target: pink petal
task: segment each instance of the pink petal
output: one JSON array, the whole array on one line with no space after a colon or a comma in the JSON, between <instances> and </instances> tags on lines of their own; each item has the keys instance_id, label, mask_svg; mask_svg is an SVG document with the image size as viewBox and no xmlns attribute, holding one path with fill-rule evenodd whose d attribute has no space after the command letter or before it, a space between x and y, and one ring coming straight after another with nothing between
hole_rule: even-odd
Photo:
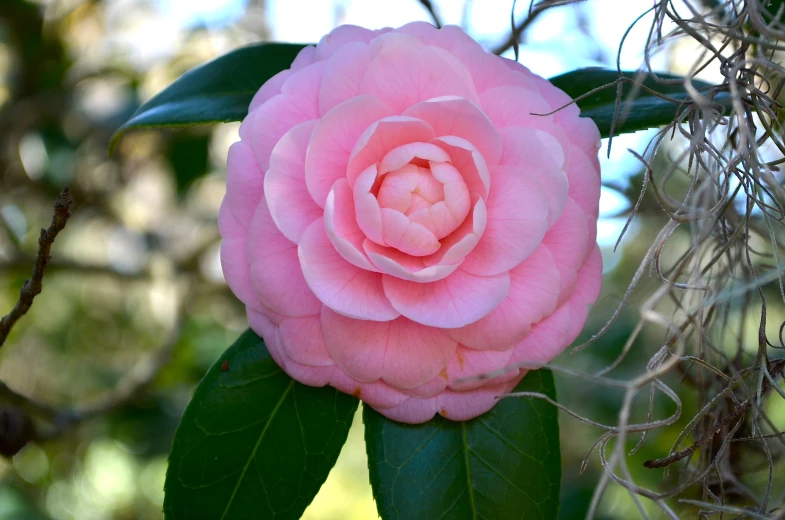
<instances>
[{"instance_id":1,"label":"pink petal","mask_svg":"<svg viewBox=\"0 0 785 520\"><path fill-rule=\"evenodd\" d=\"M410 424L419 424L429 421L436 413L438 409L438 396L427 399L423 399L415 397L410 397L398 406L382 408L369 403L370 406L383 415L395 421Z\"/></svg>"},{"instance_id":2,"label":"pink petal","mask_svg":"<svg viewBox=\"0 0 785 520\"><path fill-rule=\"evenodd\" d=\"M306 385L320 387L329 384L339 370L335 365L329 366L311 366L298 363L290 358L282 345L282 340L279 327L274 327L273 334L260 334L264 339L268 351L278 365L292 378ZM264 327L263 323L268 320L266 315L248 310L248 317L252 329L259 334L258 328Z\"/></svg>"},{"instance_id":3,"label":"pink petal","mask_svg":"<svg viewBox=\"0 0 785 520\"><path fill-rule=\"evenodd\" d=\"M585 324L588 313L588 306L595 302L599 294L602 277L602 262L599 248L595 246L586 263L581 267L576 284L576 290L568 300L560 306L558 310L534 326L528 337L514 348L514 363L527 363L531 368L536 368L551 361L575 340L580 333Z\"/></svg>"},{"instance_id":4,"label":"pink petal","mask_svg":"<svg viewBox=\"0 0 785 520\"><path fill-rule=\"evenodd\" d=\"M289 69L281 71L265 82L255 95L250 104L249 113L268 100L280 93L284 82L297 71L313 63L314 61L315 48L311 45L302 49L292 63Z\"/></svg>"},{"instance_id":5,"label":"pink petal","mask_svg":"<svg viewBox=\"0 0 785 520\"><path fill-rule=\"evenodd\" d=\"M510 271L511 283L510 290L506 298L488 315L473 323L458 329L451 329L447 331L451 338L470 348L481 350L507 350L524 339L531 329L532 324L536 323L555 310L558 294L554 288L559 286L559 272L551 254L546 247L539 247L531 256Z\"/></svg>"},{"instance_id":6,"label":"pink petal","mask_svg":"<svg viewBox=\"0 0 785 520\"><path fill-rule=\"evenodd\" d=\"M319 60L316 47L309 45L300 50L300 51L291 64L290 69L295 72L308 66Z\"/></svg>"},{"instance_id":7,"label":"pink petal","mask_svg":"<svg viewBox=\"0 0 785 520\"><path fill-rule=\"evenodd\" d=\"M443 136L430 141L443 149L449 154L451 163L462 175L465 183L470 193L477 194L484 199L486 198L490 187L490 175L486 161L473 144L463 138L454 136Z\"/></svg>"},{"instance_id":8,"label":"pink petal","mask_svg":"<svg viewBox=\"0 0 785 520\"><path fill-rule=\"evenodd\" d=\"M349 262L356 266L369 271L376 271L376 269L365 254L362 243L366 240L365 235L358 225L355 210L353 195L346 179L339 179L334 185L327 198L324 213L325 229L329 238L340 255Z\"/></svg>"},{"instance_id":9,"label":"pink petal","mask_svg":"<svg viewBox=\"0 0 785 520\"><path fill-rule=\"evenodd\" d=\"M372 240L381 245L385 245L382 235L382 215L377 198L371 191L375 185L378 176L376 168L376 165L371 165L359 176L355 182L353 191L356 217L358 226L367 237Z\"/></svg>"},{"instance_id":10,"label":"pink petal","mask_svg":"<svg viewBox=\"0 0 785 520\"><path fill-rule=\"evenodd\" d=\"M589 305L594 304L599 296L602 282L602 256L599 248L595 243L585 263L580 269L578 273L578 279L576 283L576 294L579 294L585 303Z\"/></svg>"},{"instance_id":11,"label":"pink petal","mask_svg":"<svg viewBox=\"0 0 785 520\"><path fill-rule=\"evenodd\" d=\"M439 249L440 244L436 236L425 227L411 220L405 215L396 210L381 207L382 227L382 237L386 245L414 256L426 256L434 253Z\"/></svg>"},{"instance_id":12,"label":"pink petal","mask_svg":"<svg viewBox=\"0 0 785 520\"><path fill-rule=\"evenodd\" d=\"M570 152L570 163L567 172L567 176L569 180L569 195L581 208L586 214L596 220L599 210L599 199L601 187L601 182L599 169L595 167L592 160L582 151L576 147L573 147Z\"/></svg>"},{"instance_id":13,"label":"pink petal","mask_svg":"<svg viewBox=\"0 0 785 520\"><path fill-rule=\"evenodd\" d=\"M251 149L246 143L240 141L233 144L229 149L228 155L225 204L237 219L238 224L244 229L248 228L261 198L263 197L264 175L257 164Z\"/></svg>"},{"instance_id":14,"label":"pink petal","mask_svg":"<svg viewBox=\"0 0 785 520\"><path fill-rule=\"evenodd\" d=\"M335 107L322 117L313 133L306 157L306 184L310 193L317 205L323 207L328 193L336 180L346 177L346 172L351 152L357 141L369 125L391 114L391 109L375 98L368 96L357 96L346 101Z\"/></svg>"},{"instance_id":15,"label":"pink petal","mask_svg":"<svg viewBox=\"0 0 785 520\"><path fill-rule=\"evenodd\" d=\"M498 133L490 120L477 105L464 98L451 97L432 98L405 109L403 115L417 118L427 122L433 127L437 136L455 136L463 138L472 143L483 156L487 164L497 164L501 157L502 144Z\"/></svg>"},{"instance_id":16,"label":"pink petal","mask_svg":"<svg viewBox=\"0 0 785 520\"><path fill-rule=\"evenodd\" d=\"M397 318L400 314L394 310L383 291L380 274L363 270L347 262L335 249L326 233L323 220L321 219L313 223L304 234L299 245L299 259L306 282L318 299L333 310L348 317L363 320L388 321Z\"/></svg>"},{"instance_id":17,"label":"pink petal","mask_svg":"<svg viewBox=\"0 0 785 520\"><path fill-rule=\"evenodd\" d=\"M381 246L366 239L364 246L365 251L372 262L382 272L402 279L422 283L443 279L456 270L459 264L450 264L428 265L420 258L411 256L389 247Z\"/></svg>"},{"instance_id":18,"label":"pink petal","mask_svg":"<svg viewBox=\"0 0 785 520\"><path fill-rule=\"evenodd\" d=\"M599 163L597 155L601 145L600 134L596 124L590 118L582 118L572 117L570 118L564 118L560 123L565 132L569 137L572 144L580 149L591 161L595 169L599 172Z\"/></svg>"},{"instance_id":19,"label":"pink petal","mask_svg":"<svg viewBox=\"0 0 785 520\"><path fill-rule=\"evenodd\" d=\"M430 168L432 176L443 185L443 192L444 198L443 203L446 214L446 226L439 227L439 231L433 230L440 238L455 230L469 213L471 206L471 196L467 186L458 170L450 164L446 163L430 162ZM439 208L439 202L432 207ZM438 217L432 214L432 218Z\"/></svg>"},{"instance_id":20,"label":"pink petal","mask_svg":"<svg viewBox=\"0 0 785 520\"><path fill-rule=\"evenodd\" d=\"M474 350L459 345L446 370L450 380L448 389L458 391L472 390L482 386L503 384L519 377L518 370L511 370L503 375L488 379L479 379L459 383L455 382L458 380L482 376L501 369L511 364L512 348L503 351L483 350Z\"/></svg>"},{"instance_id":21,"label":"pink petal","mask_svg":"<svg viewBox=\"0 0 785 520\"><path fill-rule=\"evenodd\" d=\"M355 42L369 43L377 36L377 32L361 27L347 24L339 26L321 39L316 48L316 54L318 59L328 59L346 45Z\"/></svg>"},{"instance_id":22,"label":"pink petal","mask_svg":"<svg viewBox=\"0 0 785 520\"><path fill-rule=\"evenodd\" d=\"M421 101L441 96L452 95L463 97L477 103L479 99L470 74L455 56L444 50L434 47L422 47L418 49L400 33L390 33L377 38L372 44L372 49L379 49L379 54L372 61L360 86L360 92L377 97L383 101L399 114L409 107Z\"/></svg>"},{"instance_id":23,"label":"pink petal","mask_svg":"<svg viewBox=\"0 0 785 520\"><path fill-rule=\"evenodd\" d=\"M408 396L424 399L431 398L445 391L447 387L447 372L446 368L435 377L423 385L409 389L401 389L401 392Z\"/></svg>"},{"instance_id":24,"label":"pink petal","mask_svg":"<svg viewBox=\"0 0 785 520\"><path fill-rule=\"evenodd\" d=\"M480 241L462 265L462 269L474 274L485 275L492 275L507 271L520 263L538 247L546 232L548 208L545 193L534 175L524 173L517 168L502 166L497 166L492 169L493 187L487 200L488 212L488 219L485 231Z\"/></svg>"},{"instance_id":25,"label":"pink petal","mask_svg":"<svg viewBox=\"0 0 785 520\"><path fill-rule=\"evenodd\" d=\"M405 32L414 36L427 45L435 45L452 53L467 69L471 74L477 91L482 92L490 88L503 85L515 85L535 90L536 86L530 78L512 70L504 63L505 59L500 59L484 50L481 46L460 28L456 26L446 26L439 30L435 29L432 25L426 22L411 22L396 31Z\"/></svg>"},{"instance_id":26,"label":"pink petal","mask_svg":"<svg viewBox=\"0 0 785 520\"><path fill-rule=\"evenodd\" d=\"M247 308L246 311L250 327L254 332L264 340L268 347L268 349L278 364L282 366L282 361L279 361L280 357L277 352L281 348L277 345L271 349L269 345L276 342L276 331L277 327L266 314L265 312Z\"/></svg>"},{"instance_id":27,"label":"pink petal","mask_svg":"<svg viewBox=\"0 0 785 520\"><path fill-rule=\"evenodd\" d=\"M281 93L281 88L283 84L294 72L290 69L286 69L276 74L266 82L262 86L253 97L249 107L249 113L257 108L271 98Z\"/></svg>"},{"instance_id":28,"label":"pink petal","mask_svg":"<svg viewBox=\"0 0 785 520\"><path fill-rule=\"evenodd\" d=\"M282 136L294 126L305 121L319 118L318 105L318 91L324 66L322 62L305 67L294 73L285 80L281 87L281 93L271 98L254 110L250 145L253 150L260 168L265 172L269 166L269 157L272 150Z\"/></svg>"},{"instance_id":29,"label":"pink petal","mask_svg":"<svg viewBox=\"0 0 785 520\"><path fill-rule=\"evenodd\" d=\"M371 165L379 163L391 150L407 144L427 141L435 137L433 129L425 122L415 118L400 116L390 116L381 119L369 126L358 139L351 154L347 170L347 175L350 185L353 185L357 177Z\"/></svg>"},{"instance_id":30,"label":"pink petal","mask_svg":"<svg viewBox=\"0 0 785 520\"><path fill-rule=\"evenodd\" d=\"M553 255L560 273L560 304L572 294L577 277L577 271L588 255L593 242L586 216L573 200L569 198L565 209L560 218L543 239L543 245L547 247Z\"/></svg>"},{"instance_id":31,"label":"pink petal","mask_svg":"<svg viewBox=\"0 0 785 520\"><path fill-rule=\"evenodd\" d=\"M248 306L259 308L259 302L252 288L250 278L250 267L247 255L247 230L242 227L234 216L228 209L228 205L224 203L221 207L218 219L220 232L223 239L221 245L220 256L223 273L228 286L239 300Z\"/></svg>"},{"instance_id":32,"label":"pink petal","mask_svg":"<svg viewBox=\"0 0 785 520\"><path fill-rule=\"evenodd\" d=\"M549 228L554 224L563 211L569 188L567 175L558 159L564 160L564 155L561 148L557 148L558 144L551 135L538 130L521 127L511 127L501 130L504 151L501 164L508 166L515 166L536 175L547 196L548 208L547 218Z\"/></svg>"},{"instance_id":33,"label":"pink petal","mask_svg":"<svg viewBox=\"0 0 785 520\"><path fill-rule=\"evenodd\" d=\"M425 161L431 161L444 162L449 161L449 156L444 150L433 144L418 142L413 142L393 149L386 154L381 161L378 168L380 174L382 174L402 168L416 158Z\"/></svg>"},{"instance_id":34,"label":"pink petal","mask_svg":"<svg viewBox=\"0 0 785 520\"><path fill-rule=\"evenodd\" d=\"M361 81L371 61L371 53L366 43L358 41L348 43L337 49L333 55L328 59L322 80L319 95L319 113L323 116L334 107L343 102L358 95Z\"/></svg>"},{"instance_id":35,"label":"pink petal","mask_svg":"<svg viewBox=\"0 0 785 520\"><path fill-rule=\"evenodd\" d=\"M262 171L266 171L269 167L269 160L271 152L283 135L293 127L306 121L318 118L318 113L313 113L302 108L299 102L284 94L278 94L256 109L249 117L253 118L250 129L250 140L249 145L253 150L257 163Z\"/></svg>"},{"instance_id":36,"label":"pink petal","mask_svg":"<svg viewBox=\"0 0 785 520\"><path fill-rule=\"evenodd\" d=\"M554 313L534 326L530 334L514 348L512 362L516 364L522 364L531 369L538 368L551 361L558 355L562 353L575 337L570 338L574 320L581 328L585 322L585 316L572 316L570 303L565 301Z\"/></svg>"},{"instance_id":37,"label":"pink petal","mask_svg":"<svg viewBox=\"0 0 785 520\"><path fill-rule=\"evenodd\" d=\"M515 86L502 86L487 90L481 94L481 106L484 111L498 129L513 126L530 126L533 121L539 118L552 118L552 116L532 115L536 114L545 114L551 112L551 107L538 92Z\"/></svg>"},{"instance_id":38,"label":"pink petal","mask_svg":"<svg viewBox=\"0 0 785 520\"><path fill-rule=\"evenodd\" d=\"M499 399L510 392L524 376L526 372L523 372L509 382L489 385L465 392L452 391L446 392L437 397L440 406L438 413L444 417L454 421L463 421L479 416L488 411L498 403Z\"/></svg>"},{"instance_id":39,"label":"pink petal","mask_svg":"<svg viewBox=\"0 0 785 520\"><path fill-rule=\"evenodd\" d=\"M423 259L426 265L459 265L464 259L476 246L480 240L485 230L487 222L487 212L484 200L475 195L475 204L470 214L456 230L450 235L441 240L441 248L437 253Z\"/></svg>"},{"instance_id":40,"label":"pink petal","mask_svg":"<svg viewBox=\"0 0 785 520\"><path fill-rule=\"evenodd\" d=\"M429 283L418 283L400 279L387 275L382 275L384 291L393 307L404 316L421 324L443 328L458 328L478 320L491 312L506 296L509 290L510 278L508 273L487 277L475 276L459 269L445 279Z\"/></svg>"},{"instance_id":41,"label":"pink petal","mask_svg":"<svg viewBox=\"0 0 785 520\"><path fill-rule=\"evenodd\" d=\"M485 386L471 391L459 392L448 390L430 399L410 398L396 407L377 409L380 413L393 420L411 424L417 424L428 421L437 413L442 416L455 421L467 420L481 415L491 409L498 403L498 399L512 390L523 375L522 373L518 379L507 383Z\"/></svg>"},{"instance_id":42,"label":"pink petal","mask_svg":"<svg viewBox=\"0 0 785 520\"><path fill-rule=\"evenodd\" d=\"M279 326L280 344L287 356L297 363L309 366L320 366L325 367L335 365L325 347L321 327L320 315L299 318L285 318Z\"/></svg>"},{"instance_id":43,"label":"pink petal","mask_svg":"<svg viewBox=\"0 0 785 520\"><path fill-rule=\"evenodd\" d=\"M290 241L297 244L305 230L310 224L321 216L323 212L321 208L315 204L307 189L305 182L305 157L310 137L317 123L315 119L295 126L283 136L273 150L270 159L270 167L265 176L264 185L265 197L272 217L277 227Z\"/></svg>"},{"instance_id":44,"label":"pink petal","mask_svg":"<svg viewBox=\"0 0 785 520\"><path fill-rule=\"evenodd\" d=\"M331 382L331 385L343 392L354 396L360 398L369 405L379 409L383 409L397 406L406 401L407 395L389 385L383 381L379 380L370 383L357 381L340 370L336 370L335 374Z\"/></svg>"},{"instance_id":45,"label":"pink petal","mask_svg":"<svg viewBox=\"0 0 785 520\"><path fill-rule=\"evenodd\" d=\"M565 208L559 219L545 236L542 242L552 253L557 263L565 265L576 271L584 262L594 244L589 242L589 227L587 219L582 209L572 199L568 198Z\"/></svg>"},{"instance_id":46,"label":"pink petal","mask_svg":"<svg viewBox=\"0 0 785 520\"><path fill-rule=\"evenodd\" d=\"M278 229L273 220L263 198L249 228L247 248L252 286L259 300L273 311L284 316L297 317L313 315L320 312L321 304L306 284L298 259L297 246L285 238Z\"/></svg>"},{"instance_id":47,"label":"pink petal","mask_svg":"<svg viewBox=\"0 0 785 520\"><path fill-rule=\"evenodd\" d=\"M281 93L290 98L304 113L308 113L315 119L320 116L318 100L321 83L323 74L326 67L326 62L316 62L301 69L294 72L281 86Z\"/></svg>"},{"instance_id":48,"label":"pink petal","mask_svg":"<svg viewBox=\"0 0 785 520\"><path fill-rule=\"evenodd\" d=\"M395 388L415 388L431 380L445 367L458 346L440 330L420 325L404 318L383 322L349 319L326 309L322 313L322 325L326 347L335 363L349 376L360 381L370 382L381 379Z\"/></svg>"}]
</instances>

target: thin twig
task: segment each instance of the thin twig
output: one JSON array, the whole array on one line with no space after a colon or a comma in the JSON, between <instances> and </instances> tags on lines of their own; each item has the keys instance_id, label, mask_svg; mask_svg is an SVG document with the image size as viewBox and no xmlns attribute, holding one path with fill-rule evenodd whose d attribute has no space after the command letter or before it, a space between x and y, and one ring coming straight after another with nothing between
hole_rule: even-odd
<instances>
[{"instance_id":1,"label":"thin twig","mask_svg":"<svg viewBox=\"0 0 785 520\"><path fill-rule=\"evenodd\" d=\"M435 11L435 9L430 0L419 0L420 3L429 13L435 26L438 28L442 28L443 26L442 22L439 17Z\"/></svg>"},{"instance_id":2,"label":"thin twig","mask_svg":"<svg viewBox=\"0 0 785 520\"><path fill-rule=\"evenodd\" d=\"M10 312L0 320L0 346L2 346L15 323L30 309L36 296L41 293L43 287L42 283L45 270L50 260L50 250L58 234L65 226L71 214L70 209L73 201L67 185L58 196L54 205L54 214L49 228L41 230L38 242L39 246L34 264L31 278L23 284L18 301Z\"/></svg>"}]
</instances>

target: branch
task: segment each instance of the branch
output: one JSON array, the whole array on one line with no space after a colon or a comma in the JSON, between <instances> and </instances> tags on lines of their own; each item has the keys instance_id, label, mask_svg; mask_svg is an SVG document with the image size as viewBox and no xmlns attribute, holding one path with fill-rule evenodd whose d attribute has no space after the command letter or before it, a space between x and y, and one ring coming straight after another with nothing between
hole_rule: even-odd
<instances>
[{"instance_id":1,"label":"branch","mask_svg":"<svg viewBox=\"0 0 785 520\"><path fill-rule=\"evenodd\" d=\"M58 234L65 226L70 214L70 208L73 201L67 185L59 195L54 205L54 212L51 224L48 229L42 229L38 243L39 245L38 252L35 259L31 278L26 281L21 289L19 299L11 311L0 320L0 346L2 346L15 323L31 308L34 299L42 290L42 283L45 270L50 259L50 250Z\"/></svg>"},{"instance_id":2,"label":"branch","mask_svg":"<svg viewBox=\"0 0 785 520\"><path fill-rule=\"evenodd\" d=\"M541 0L535 7L533 2L527 17L518 25L513 27L507 39L495 48L490 51L497 55L501 55L508 50L517 46L520 41L522 35L537 19L541 14L549 8L572 3L584 0Z\"/></svg>"},{"instance_id":3,"label":"branch","mask_svg":"<svg viewBox=\"0 0 785 520\"><path fill-rule=\"evenodd\" d=\"M435 26L440 29L443 25L439 17L436 13L431 1L429 0L419 0L419 2L429 13Z\"/></svg>"},{"instance_id":4,"label":"branch","mask_svg":"<svg viewBox=\"0 0 785 520\"><path fill-rule=\"evenodd\" d=\"M744 415L753 403L752 398L747 398L717 424L714 429L709 431L693 444L687 448L663 458L644 461L643 466L650 469L654 469L666 467L690 456L702 445L713 440L716 435L737 419L742 420ZM772 370L776 376L785 366L785 359L781 359L772 363ZM768 390L769 382L765 379L759 393L762 395Z\"/></svg>"}]
</instances>

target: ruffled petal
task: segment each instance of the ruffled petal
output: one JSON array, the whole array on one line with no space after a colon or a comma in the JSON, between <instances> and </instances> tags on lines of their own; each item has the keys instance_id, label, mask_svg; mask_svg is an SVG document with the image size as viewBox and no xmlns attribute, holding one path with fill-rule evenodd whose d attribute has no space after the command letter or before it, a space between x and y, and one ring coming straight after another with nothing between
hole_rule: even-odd
<instances>
[{"instance_id":1,"label":"ruffled petal","mask_svg":"<svg viewBox=\"0 0 785 520\"><path fill-rule=\"evenodd\" d=\"M488 210L487 224L484 234L477 245L462 265L462 269L474 274L485 275L492 275L507 271L519 264L538 247L547 229L548 208L545 194L536 177L513 167L496 166L492 171L493 185L487 202Z\"/></svg>"},{"instance_id":2,"label":"ruffled petal","mask_svg":"<svg viewBox=\"0 0 785 520\"><path fill-rule=\"evenodd\" d=\"M261 198L263 197L263 190L265 179L263 172L259 169L251 149L245 142L241 141L234 143L228 151L226 197L225 204L235 217L239 225L244 229L248 228Z\"/></svg>"},{"instance_id":3,"label":"ruffled petal","mask_svg":"<svg viewBox=\"0 0 785 520\"><path fill-rule=\"evenodd\" d=\"M447 368L447 372L450 382L448 386L449 390L462 391L473 390L483 386L507 383L519 377L518 370L513 369L492 379L485 378L486 374L497 371L509 365L512 357L512 349L501 351L470 349L460 345ZM468 379L470 381L462 381Z\"/></svg>"},{"instance_id":4,"label":"ruffled petal","mask_svg":"<svg viewBox=\"0 0 785 520\"><path fill-rule=\"evenodd\" d=\"M376 38L370 46L379 53L372 61L361 83L360 92L379 98L399 114L415 103L436 97L451 95L464 97L478 104L479 99L470 74L455 56L440 48L424 46L419 41L401 33L389 33Z\"/></svg>"},{"instance_id":5,"label":"ruffled petal","mask_svg":"<svg viewBox=\"0 0 785 520\"><path fill-rule=\"evenodd\" d=\"M324 212L325 228L328 236L338 252L348 261L356 266L369 271L377 270L369 260L363 249L363 244L366 239L364 234L358 225L355 210L353 195L346 179L339 179L334 185L327 199Z\"/></svg>"},{"instance_id":6,"label":"ruffled petal","mask_svg":"<svg viewBox=\"0 0 785 520\"><path fill-rule=\"evenodd\" d=\"M323 214L322 209L315 204L307 189L305 182L305 158L309 140L318 121L311 120L295 126L282 137L273 150L270 159L270 168L264 177L264 193L272 217L276 225L285 237L294 243L298 243L305 229Z\"/></svg>"},{"instance_id":7,"label":"ruffled petal","mask_svg":"<svg viewBox=\"0 0 785 520\"><path fill-rule=\"evenodd\" d=\"M335 363L349 376L359 381L370 382L381 379L396 388L414 388L424 384L436 376L447 364L455 351L457 344L438 329L423 326L402 317L392 321L382 322L349 319L326 309L322 313L322 325L326 347Z\"/></svg>"},{"instance_id":8,"label":"ruffled petal","mask_svg":"<svg viewBox=\"0 0 785 520\"><path fill-rule=\"evenodd\" d=\"M546 114L551 112L551 107L538 92L515 86L501 86L486 90L481 95L481 106L484 111L498 129L513 126L520 126L527 127L531 126L533 121L539 118L552 118L552 116L534 115L538 114Z\"/></svg>"},{"instance_id":9,"label":"ruffled petal","mask_svg":"<svg viewBox=\"0 0 785 520\"><path fill-rule=\"evenodd\" d=\"M220 256L223 273L228 286L239 300L248 306L259 309L259 303L250 283L250 267L247 254L247 232L240 224L236 218L229 210L229 206L224 202L220 209L218 219L220 233L223 239L221 245Z\"/></svg>"},{"instance_id":10,"label":"ruffled petal","mask_svg":"<svg viewBox=\"0 0 785 520\"><path fill-rule=\"evenodd\" d=\"M508 273L486 277L476 276L459 269L445 279L429 283L418 283L400 279L387 275L382 275L384 291L392 305L400 314L421 324L443 328L458 328L478 320L491 312L506 296L509 290L510 278Z\"/></svg>"},{"instance_id":11,"label":"ruffled petal","mask_svg":"<svg viewBox=\"0 0 785 520\"><path fill-rule=\"evenodd\" d=\"M404 111L403 115L417 118L427 122L434 129L437 136L455 136L463 138L472 143L483 156L487 164L497 164L501 157L502 147L501 139L492 122L482 111L478 106L466 99L453 96L447 96L424 101L410 107Z\"/></svg>"},{"instance_id":12,"label":"ruffled petal","mask_svg":"<svg viewBox=\"0 0 785 520\"><path fill-rule=\"evenodd\" d=\"M298 318L285 318L279 326L280 344L287 356L297 363L309 366L331 366L335 364L325 346L321 326L320 315Z\"/></svg>"},{"instance_id":13,"label":"ruffled petal","mask_svg":"<svg viewBox=\"0 0 785 520\"><path fill-rule=\"evenodd\" d=\"M425 142L436 136L429 124L418 119L404 116L389 116L381 119L373 123L364 131L355 144L350 157L346 174L349 184L353 185L358 176L370 166L381 162L390 151L401 146L413 143Z\"/></svg>"},{"instance_id":14,"label":"ruffled petal","mask_svg":"<svg viewBox=\"0 0 785 520\"><path fill-rule=\"evenodd\" d=\"M555 310L558 296L554 288L559 286L559 274L554 259L546 247L539 247L531 256L510 271L511 285L507 297L489 314L476 322L457 329L450 329L446 332L458 342L472 349L481 350L508 350L524 339L531 330L532 324L536 323Z\"/></svg>"},{"instance_id":15,"label":"ruffled petal","mask_svg":"<svg viewBox=\"0 0 785 520\"><path fill-rule=\"evenodd\" d=\"M384 247L366 239L364 243L364 249L371 261L382 272L406 280L422 283L430 282L442 279L448 276L458 268L459 264L446 264L426 265L422 258L414 257L389 247Z\"/></svg>"},{"instance_id":16,"label":"ruffled petal","mask_svg":"<svg viewBox=\"0 0 785 520\"><path fill-rule=\"evenodd\" d=\"M568 178L563 166L565 156L562 148L552 135L539 130L520 127L509 127L501 131L504 150L501 164L512 167L517 167L528 174L535 174L547 196L548 209L547 216L549 228L553 225L562 213L567 198L569 187Z\"/></svg>"},{"instance_id":17,"label":"ruffled petal","mask_svg":"<svg viewBox=\"0 0 785 520\"><path fill-rule=\"evenodd\" d=\"M342 25L334 29L328 34L322 37L316 48L316 57L319 59L328 59L346 45L350 45L354 42L368 43L378 36L379 32L371 30L358 26L346 24L348 25Z\"/></svg>"},{"instance_id":18,"label":"ruffled petal","mask_svg":"<svg viewBox=\"0 0 785 520\"><path fill-rule=\"evenodd\" d=\"M399 211L387 208L381 208L382 224L382 237L385 244L408 254L420 257L430 255L438 251L440 244L436 236L424 226L413 221Z\"/></svg>"},{"instance_id":19,"label":"ruffled petal","mask_svg":"<svg viewBox=\"0 0 785 520\"><path fill-rule=\"evenodd\" d=\"M297 254L297 246L283 236L276 226L263 199L259 206L249 229L247 248L252 286L259 301L273 311L284 316L297 317L313 315L320 312L321 304L306 284Z\"/></svg>"},{"instance_id":20,"label":"ruffled petal","mask_svg":"<svg viewBox=\"0 0 785 520\"><path fill-rule=\"evenodd\" d=\"M391 305L383 291L380 274L361 269L345 260L335 249L326 233L323 220L321 219L313 223L303 235L298 249L300 262L305 280L315 296L324 304L336 312L355 319L362 320L388 321L396 318L400 315Z\"/></svg>"},{"instance_id":21,"label":"ruffled petal","mask_svg":"<svg viewBox=\"0 0 785 520\"><path fill-rule=\"evenodd\" d=\"M328 60L323 75L318 99L320 115L324 116L331 109L341 103L358 95L361 81L371 61L371 52L366 43L359 41L347 43L347 44L336 50Z\"/></svg>"},{"instance_id":22,"label":"ruffled petal","mask_svg":"<svg viewBox=\"0 0 785 520\"><path fill-rule=\"evenodd\" d=\"M488 166L482 155L468 140L455 136L443 136L430 141L439 146L449 154L451 164L460 171L464 181L471 194L476 194L485 199L487 197L491 182Z\"/></svg>"},{"instance_id":23,"label":"ruffled petal","mask_svg":"<svg viewBox=\"0 0 785 520\"><path fill-rule=\"evenodd\" d=\"M306 184L309 192L318 206L323 207L328 193L336 180L346 177L346 172L352 150L363 132L373 123L392 114L392 110L379 100L369 96L357 96L346 101L335 107L322 117L313 133L306 157Z\"/></svg>"},{"instance_id":24,"label":"ruffled petal","mask_svg":"<svg viewBox=\"0 0 785 520\"><path fill-rule=\"evenodd\" d=\"M416 158L425 161L445 162L450 160L449 155L441 148L433 144L418 142L413 142L393 149L386 154L381 161L378 168L379 174L383 174L395 170L402 168Z\"/></svg>"}]
</instances>

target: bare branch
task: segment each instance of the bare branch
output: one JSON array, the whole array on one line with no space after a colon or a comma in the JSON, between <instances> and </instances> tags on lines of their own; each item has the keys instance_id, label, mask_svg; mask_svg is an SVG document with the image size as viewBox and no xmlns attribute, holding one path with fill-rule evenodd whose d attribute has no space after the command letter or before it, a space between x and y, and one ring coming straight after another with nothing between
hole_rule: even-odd
<instances>
[{"instance_id":1,"label":"bare branch","mask_svg":"<svg viewBox=\"0 0 785 520\"><path fill-rule=\"evenodd\" d=\"M441 19L435 11L435 8L430 0L419 0L419 2L429 13L432 19L434 25L438 28L442 28L443 26Z\"/></svg>"},{"instance_id":2,"label":"bare branch","mask_svg":"<svg viewBox=\"0 0 785 520\"><path fill-rule=\"evenodd\" d=\"M41 293L43 287L42 283L45 270L50 260L50 250L58 234L65 226L71 214L70 210L73 200L70 194L68 186L65 186L54 204L54 213L49 229L41 229L38 252L35 259L31 278L23 284L18 301L10 312L0 320L0 346L2 346L15 323L30 309L36 296Z\"/></svg>"}]
</instances>

